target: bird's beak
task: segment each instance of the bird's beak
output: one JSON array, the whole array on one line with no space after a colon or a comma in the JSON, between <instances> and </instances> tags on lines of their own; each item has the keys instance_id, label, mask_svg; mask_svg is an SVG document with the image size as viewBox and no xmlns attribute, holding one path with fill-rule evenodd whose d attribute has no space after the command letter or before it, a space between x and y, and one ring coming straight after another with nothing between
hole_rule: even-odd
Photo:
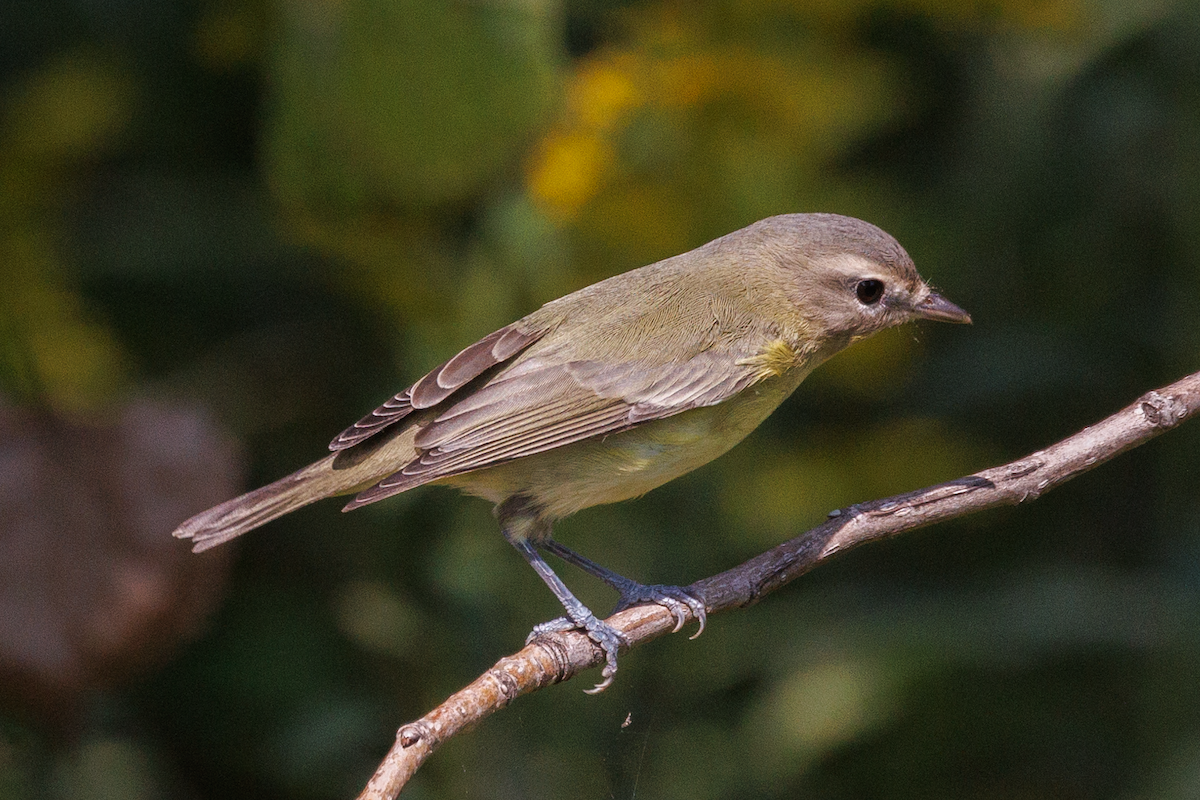
<instances>
[{"instance_id":1,"label":"bird's beak","mask_svg":"<svg viewBox=\"0 0 1200 800\"><path fill-rule=\"evenodd\" d=\"M916 318L969 325L972 321L970 315L962 309L935 292L930 292L925 298L913 307L913 314Z\"/></svg>"}]
</instances>

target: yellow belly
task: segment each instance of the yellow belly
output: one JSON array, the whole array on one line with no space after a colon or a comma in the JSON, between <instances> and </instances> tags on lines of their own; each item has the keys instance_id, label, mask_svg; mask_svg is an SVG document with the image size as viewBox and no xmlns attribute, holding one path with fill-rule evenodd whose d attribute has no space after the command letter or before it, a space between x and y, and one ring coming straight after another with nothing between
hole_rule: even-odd
<instances>
[{"instance_id":1,"label":"yellow belly","mask_svg":"<svg viewBox=\"0 0 1200 800\"><path fill-rule=\"evenodd\" d=\"M780 378L763 381L734 398L719 405L695 409L644 424L625 432L583 441L487 469L448 478L444 482L496 503L518 494L532 498L550 518L560 518L588 507L637 497L722 455L758 426L797 386L808 370L797 369Z\"/></svg>"}]
</instances>

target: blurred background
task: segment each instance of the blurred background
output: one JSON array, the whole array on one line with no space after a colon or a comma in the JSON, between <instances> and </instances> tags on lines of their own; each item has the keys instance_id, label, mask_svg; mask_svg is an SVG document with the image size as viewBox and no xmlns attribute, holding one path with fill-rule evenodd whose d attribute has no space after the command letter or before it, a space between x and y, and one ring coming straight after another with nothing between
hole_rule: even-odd
<instances>
[{"instance_id":1,"label":"blurred background","mask_svg":"<svg viewBox=\"0 0 1200 800\"><path fill-rule=\"evenodd\" d=\"M188 515L315 460L335 433L465 345L569 290L685 250L773 213L824 210L864 217L897 236L935 286L974 315L974 327L910 326L859 344L818 371L755 435L721 460L638 501L587 511L559 526L560 540L632 578L681 585L727 568L819 522L830 509L923 486L1016 458L1104 417L1148 390L1200 369L1200 10L1189 0L840 0L836 2L628 0L9 0L0 25L0 798L344 798L356 795L402 723L420 715L521 643L530 626L560 613L554 600L499 534L487 504L438 489L418 490L346 516L323 502L201 557L169 534ZM434 755L405 794L414 798L1196 798L1200 789L1200 425L1189 424L1025 507L991 512L855 550L745 611L716 617L697 642L678 634L626 655L614 687L596 698L582 695L594 675L525 698ZM599 612L614 600L609 591L566 567L562 574Z\"/></svg>"}]
</instances>

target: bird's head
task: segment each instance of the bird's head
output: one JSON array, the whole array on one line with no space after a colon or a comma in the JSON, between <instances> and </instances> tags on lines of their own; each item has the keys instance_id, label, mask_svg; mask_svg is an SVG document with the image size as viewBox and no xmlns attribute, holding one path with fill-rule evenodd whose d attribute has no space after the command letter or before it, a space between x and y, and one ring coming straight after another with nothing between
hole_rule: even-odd
<instances>
[{"instance_id":1,"label":"bird's head","mask_svg":"<svg viewBox=\"0 0 1200 800\"><path fill-rule=\"evenodd\" d=\"M968 313L938 294L919 276L909 255L892 236L875 226L854 218L833 214L792 214L769 218L758 223L757 240L767 256L786 273L787 297L803 319L807 330L823 341L845 343L911 320L922 319L956 323L971 323Z\"/></svg>"}]
</instances>

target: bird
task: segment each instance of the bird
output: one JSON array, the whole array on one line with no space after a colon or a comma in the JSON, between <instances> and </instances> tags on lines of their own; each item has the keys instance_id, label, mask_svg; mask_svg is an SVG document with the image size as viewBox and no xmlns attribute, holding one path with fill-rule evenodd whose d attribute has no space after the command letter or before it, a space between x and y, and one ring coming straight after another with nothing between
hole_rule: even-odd
<instances>
[{"instance_id":1,"label":"bird","mask_svg":"<svg viewBox=\"0 0 1200 800\"><path fill-rule=\"evenodd\" d=\"M793 213L769 217L682 254L614 276L561 297L468 346L333 438L327 456L285 477L189 518L173 534L192 541L194 552L207 550L321 498L354 495L342 510L349 511L425 484L447 485L491 502L503 536L529 563L562 604L566 616L534 627L529 640L552 631L580 629L605 652L601 681L591 691L602 691L612 683L624 637L576 598L541 555L550 553L611 585L619 594L616 611L644 601L666 606L680 631L689 611L702 632L707 617L703 600L678 587L642 584L619 575L563 546L552 537L553 523L583 509L634 498L707 463L731 449L770 415L818 365L857 340L915 319L970 324L971 317L924 282L900 242L872 223L833 213Z\"/></svg>"}]
</instances>

